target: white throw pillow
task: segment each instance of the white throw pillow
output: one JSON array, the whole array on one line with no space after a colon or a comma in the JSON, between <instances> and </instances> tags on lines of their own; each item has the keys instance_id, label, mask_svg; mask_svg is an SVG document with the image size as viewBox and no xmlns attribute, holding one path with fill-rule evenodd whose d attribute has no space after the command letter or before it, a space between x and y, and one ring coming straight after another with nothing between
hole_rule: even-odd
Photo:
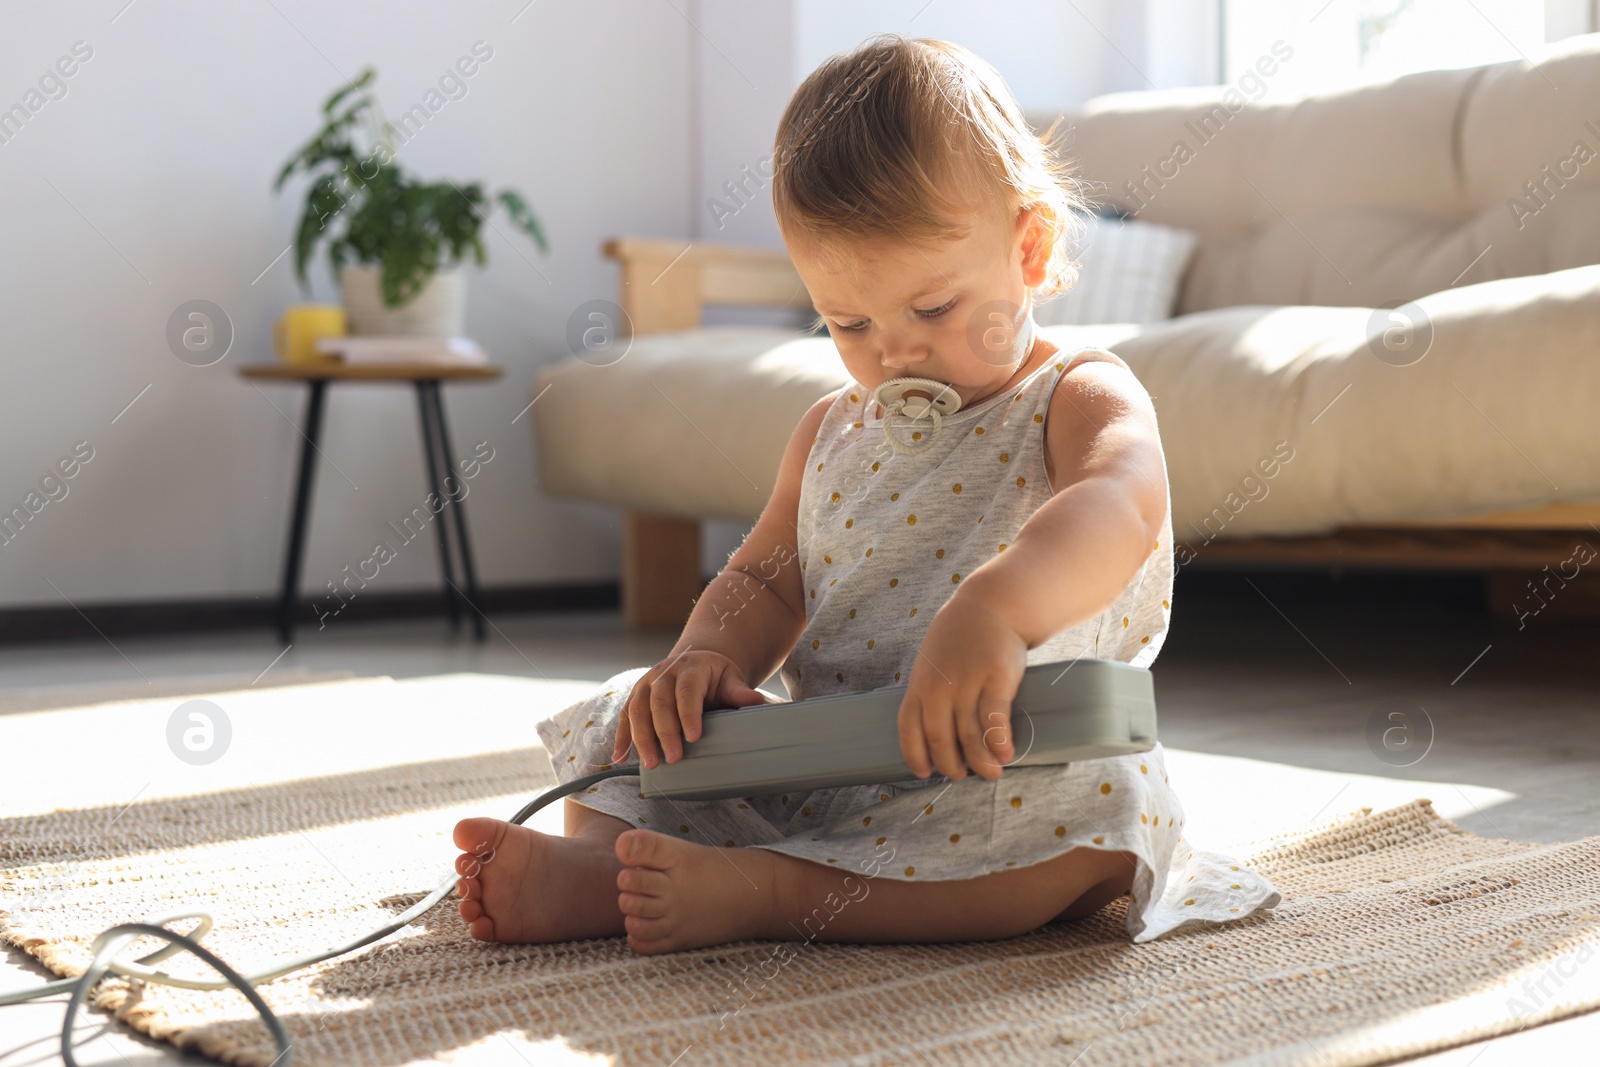
<instances>
[{"instance_id":1,"label":"white throw pillow","mask_svg":"<svg viewBox=\"0 0 1600 1067\"><path fill-rule=\"evenodd\" d=\"M1038 325L1081 325L1099 323L1150 323L1171 318L1182 276L1199 241L1194 231L1128 219L1093 216L1087 217L1081 246L1079 279L1069 290L1035 305L1034 318Z\"/></svg>"}]
</instances>

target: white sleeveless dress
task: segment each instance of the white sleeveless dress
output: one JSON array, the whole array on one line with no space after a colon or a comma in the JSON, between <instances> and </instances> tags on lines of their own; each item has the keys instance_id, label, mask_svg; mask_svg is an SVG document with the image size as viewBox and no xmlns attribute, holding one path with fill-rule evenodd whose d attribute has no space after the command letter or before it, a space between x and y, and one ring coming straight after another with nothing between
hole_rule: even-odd
<instances>
[{"instance_id":1,"label":"white sleeveless dress","mask_svg":"<svg viewBox=\"0 0 1600 1067\"><path fill-rule=\"evenodd\" d=\"M796 519L808 625L779 671L793 700L905 683L929 621L970 571L1007 548L1027 518L1053 495L1044 465L1044 424L1051 395L1063 372L1083 360L1123 361L1101 348L1088 348L1049 360L1008 391L943 417L939 429L892 415L889 428L914 454L891 448L869 390L852 380L828 408L806 463ZM972 774L957 782L940 775L779 795L700 801L643 799L635 775L604 780L573 799L638 826L721 847L760 847L874 877L921 881L963 879L1036 864L1080 846L1130 852L1137 858L1126 925L1134 941L1150 940L1192 922L1226 922L1280 902L1270 882L1225 855L1192 849L1183 838L1184 816L1157 747L1146 753L1052 766L1007 768L994 783ZM1170 512L1144 564L1106 611L1027 651L1028 665L1085 657L1113 659L1148 668L1164 642L1171 605L1173 561ZM646 666L618 673L592 695L536 726L561 781L608 767L619 713Z\"/></svg>"}]
</instances>

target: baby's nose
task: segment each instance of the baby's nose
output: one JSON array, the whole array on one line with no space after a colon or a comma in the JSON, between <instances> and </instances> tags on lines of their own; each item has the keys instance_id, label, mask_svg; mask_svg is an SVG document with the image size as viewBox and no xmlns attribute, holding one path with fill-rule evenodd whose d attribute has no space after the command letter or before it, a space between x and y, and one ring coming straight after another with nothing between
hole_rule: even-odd
<instances>
[{"instance_id":1,"label":"baby's nose","mask_svg":"<svg viewBox=\"0 0 1600 1067\"><path fill-rule=\"evenodd\" d=\"M924 362L929 354L925 347L912 345L891 345L886 345L880 357L883 366L889 370L896 371Z\"/></svg>"}]
</instances>

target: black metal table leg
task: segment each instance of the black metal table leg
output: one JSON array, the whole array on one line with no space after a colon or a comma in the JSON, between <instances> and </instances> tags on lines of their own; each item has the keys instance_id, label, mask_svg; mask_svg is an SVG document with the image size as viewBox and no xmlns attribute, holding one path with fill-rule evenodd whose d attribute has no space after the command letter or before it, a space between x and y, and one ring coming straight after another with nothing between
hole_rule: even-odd
<instances>
[{"instance_id":1,"label":"black metal table leg","mask_svg":"<svg viewBox=\"0 0 1600 1067\"><path fill-rule=\"evenodd\" d=\"M309 387L296 487L278 609L278 627L280 636L286 645L291 642L294 610L297 597L306 531L308 524L327 382L319 379L308 381Z\"/></svg>"},{"instance_id":2,"label":"black metal table leg","mask_svg":"<svg viewBox=\"0 0 1600 1067\"><path fill-rule=\"evenodd\" d=\"M448 522L443 516L443 510L451 505L450 498L444 495L441 484L440 467L442 463L448 471L448 456L441 460L437 455L444 450L442 445L437 445L430 394L431 389L437 389L437 382L419 378L416 383L424 450L424 460L432 493L440 501L439 526L438 530L442 573L445 581L444 595L452 630L458 629L460 624L460 611L454 579L453 565L448 540Z\"/></svg>"},{"instance_id":3,"label":"black metal table leg","mask_svg":"<svg viewBox=\"0 0 1600 1067\"><path fill-rule=\"evenodd\" d=\"M453 501L451 509L454 513L456 540L466 586L466 597L476 639L482 642L485 638L485 622L483 613L479 608L480 599L464 508L464 487L459 498ZM462 479L452 470L453 444L449 434L439 381L428 382L444 467L447 475L454 475L458 486Z\"/></svg>"}]
</instances>

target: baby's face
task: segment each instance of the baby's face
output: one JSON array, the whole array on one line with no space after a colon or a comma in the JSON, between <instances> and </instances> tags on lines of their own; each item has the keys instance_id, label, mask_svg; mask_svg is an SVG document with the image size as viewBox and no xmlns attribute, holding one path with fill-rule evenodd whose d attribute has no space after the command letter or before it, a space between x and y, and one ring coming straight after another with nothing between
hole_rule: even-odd
<instances>
[{"instance_id":1,"label":"baby's face","mask_svg":"<svg viewBox=\"0 0 1600 1067\"><path fill-rule=\"evenodd\" d=\"M878 240L825 250L798 234L785 234L791 257L853 378L870 390L893 377L925 377L952 385L966 407L999 391L1024 367L1024 317L1031 315L1031 288L1043 284L1050 238L1034 211L1024 209L1011 225L992 212L973 212L958 219L969 227L965 236L942 241Z\"/></svg>"}]
</instances>

